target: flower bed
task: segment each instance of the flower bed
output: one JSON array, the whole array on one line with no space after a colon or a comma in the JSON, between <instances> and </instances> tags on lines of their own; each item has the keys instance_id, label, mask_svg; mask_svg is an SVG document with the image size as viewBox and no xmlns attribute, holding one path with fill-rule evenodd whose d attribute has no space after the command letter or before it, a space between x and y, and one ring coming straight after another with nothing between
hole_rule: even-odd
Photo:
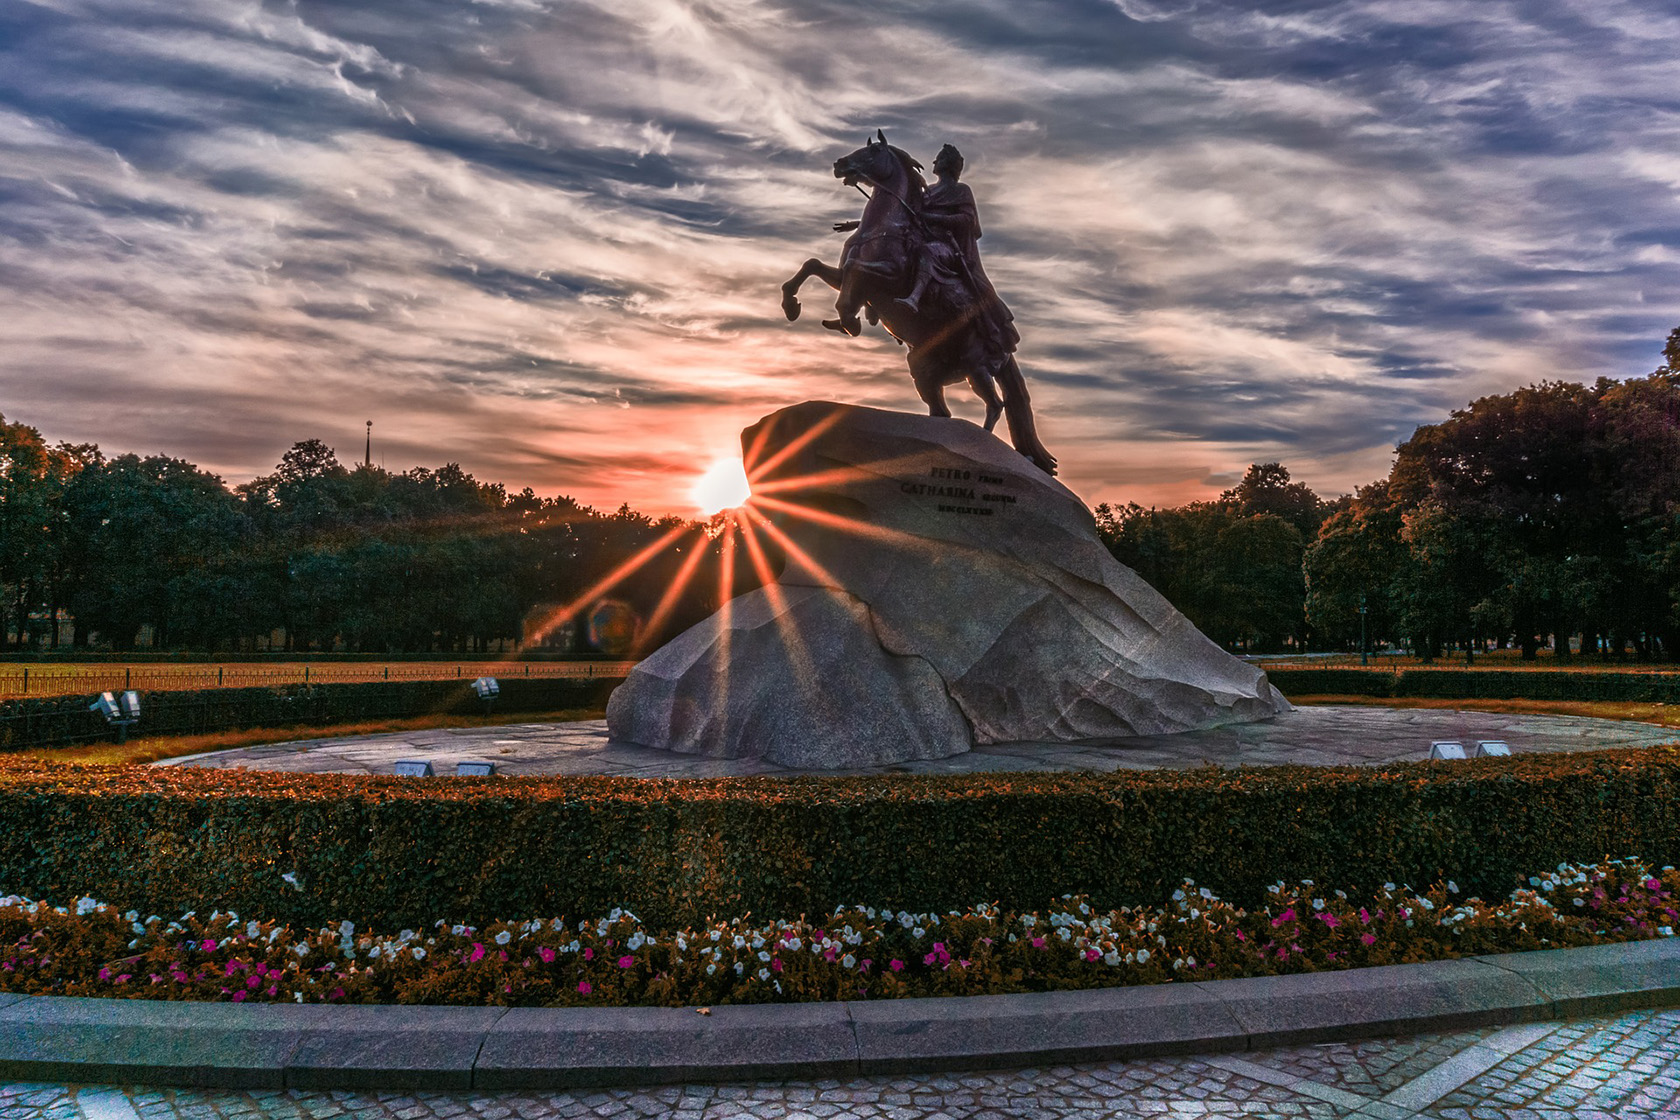
<instances>
[{"instance_id":1,"label":"flower bed","mask_svg":"<svg viewBox=\"0 0 1680 1120\"><path fill-rule=\"evenodd\" d=\"M599 920L498 922L481 927L440 922L430 930L359 931L350 920L309 931L220 912L166 921L85 899L57 908L11 896L0 901L0 989L37 994L189 1000L568 1006L577 1005L698 1005L991 994L1295 973L1672 936L1680 877L1672 866L1655 873L1637 859L1580 867L1563 864L1496 904L1461 896L1451 881L1420 893L1388 883L1363 900L1307 882L1271 887L1266 905L1244 910L1187 881L1164 906L1097 911L1085 899L1067 896L1048 913L1005 912L987 905L940 915L844 906L822 920L712 922L698 927L654 932L620 909Z\"/></svg>"},{"instance_id":2,"label":"flower bed","mask_svg":"<svg viewBox=\"0 0 1680 1120\"><path fill-rule=\"evenodd\" d=\"M1261 905L1274 882L1309 879L1369 893L1385 881L1424 883L1450 879L1482 897L1503 897L1530 869L1636 851L1655 864L1680 863L1680 748L1666 747L1375 767L1280 767L1170 771L674 781L609 778L412 779L138 767L89 767L0 759L0 886L39 899L89 896L146 914L230 909L305 926L344 920L382 928L425 928L441 917L481 925L506 914L595 915L626 905L656 928L698 927L716 914L824 914L854 899L877 899L911 911L943 910L954 899L985 899L1018 911L1042 905L1048 883L1106 908L1154 904L1189 877L1241 906Z\"/></svg>"}]
</instances>

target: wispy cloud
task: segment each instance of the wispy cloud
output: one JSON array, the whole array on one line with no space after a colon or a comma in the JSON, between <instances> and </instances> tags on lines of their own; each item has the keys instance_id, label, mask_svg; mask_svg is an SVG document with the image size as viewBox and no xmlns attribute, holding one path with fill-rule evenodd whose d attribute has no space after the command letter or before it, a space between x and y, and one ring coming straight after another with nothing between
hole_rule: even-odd
<instances>
[{"instance_id":1,"label":"wispy cloud","mask_svg":"<svg viewBox=\"0 0 1680 1120\"><path fill-rule=\"evenodd\" d=\"M815 326L826 298L814 281L800 322L782 322L775 288L807 256L837 251L829 224L858 208L827 166L879 126L926 160L947 139L963 147L985 220L988 267L1016 314L1042 428L1073 486L1092 500L1174 502L1215 492L1253 460L1281 459L1323 492L1342 492L1383 472L1395 441L1473 397L1541 379L1647 373L1680 311L1679 16L1655 0L1348 1L1255 7L1216 0L878 5L730 0L281 3L22 0L0 14L0 410L57 438L188 456L234 480L267 470L295 439L322 437L352 456L367 417L390 467L457 460L480 476L605 504L680 510L683 473L698 473L764 411L813 396L916 409L900 350L877 332L849 343Z\"/></svg>"}]
</instances>

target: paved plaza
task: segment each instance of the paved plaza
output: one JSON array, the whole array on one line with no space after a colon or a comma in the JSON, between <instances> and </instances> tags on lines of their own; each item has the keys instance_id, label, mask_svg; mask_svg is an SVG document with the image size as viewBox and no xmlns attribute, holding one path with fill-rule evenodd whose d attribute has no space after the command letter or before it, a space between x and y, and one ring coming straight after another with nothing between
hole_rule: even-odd
<instances>
[{"instance_id":1,"label":"paved plaza","mask_svg":"<svg viewBox=\"0 0 1680 1120\"><path fill-rule=\"evenodd\" d=\"M865 771L823 771L827 773L964 773L1032 770L1057 771L1171 768L1202 765L1381 764L1426 758L1431 740L1458 740L1471 749L1477 740L1502 740L1516 753L1658 745L1680 740L1680 731L1651 724L1571 716L1327 705L1297 708L1272 720L1202 731L1073 744L1015 744L984 746L951 758L900 763ZM262 745L168 760L156 765L231 767L298 772L393 773L397 760L427 760L436 774L454 774L456 763L475 760L495 762L500 773L515 775L602 775L681 778L789 774L797 772L761 760L704 758L609 742L605 720L404 732Z\"/></svg>"},{"instance_id":2,"label":"paved plaza","mask_svg":"<svg viewBox=\"0 0 1680 1120\"><path fill-rule=\"evenodd\" d=\"M1212 1116L1464 1120L1638 1120L1680 1117L1680 1011L1641 1011L1613 1017L1215 1055L1007 1071L864 1077L855 1080L670 1086L665 1088L561 1092L471 1093L232 1091L22 1084L0 1086L0 1120L544 1120L548 1118L826 1120L986 1120Z\"/></svg>"}]
</instances>

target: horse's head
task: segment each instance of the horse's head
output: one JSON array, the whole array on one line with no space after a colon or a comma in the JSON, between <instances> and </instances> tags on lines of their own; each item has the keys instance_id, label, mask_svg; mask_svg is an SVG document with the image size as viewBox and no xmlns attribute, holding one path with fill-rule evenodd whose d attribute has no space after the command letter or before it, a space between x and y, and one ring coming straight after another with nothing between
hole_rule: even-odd
<instances>
[{"instance_id":1,"label":"horse's head","mask_svg":"<svg viewBox=\"0 0 1680 1120\"><path fill-rule=\"evenodd\" d=\"M833 174L850 186L862 181L875 185L887 185L906 180L917 189L925 184L920 174L921 165L906 152L888 144L883 132L878 129L876 138L868 139L865 146L835 161Z\"/></svg>"}]
</instances>

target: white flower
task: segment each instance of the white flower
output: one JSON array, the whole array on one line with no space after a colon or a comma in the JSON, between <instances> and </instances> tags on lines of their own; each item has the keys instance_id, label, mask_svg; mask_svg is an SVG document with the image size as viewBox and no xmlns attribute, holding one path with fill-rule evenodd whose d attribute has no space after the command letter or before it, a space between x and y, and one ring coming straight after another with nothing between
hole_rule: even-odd
<instances>
[{"instance_id":1,"label":"white flower","mask_svg":"<svg viewBox=\"0 0 1680 1120\"><path fill-rule=\"evenodd\" d=\"M717 968L716 962L707 965L706 971L707 975L711 975L715 973Z\"/></svg>"},{"instance_id":2,"label":"white flower","mask_svg":"<svg viewBox=\"0 0 1680 1120\"><path fill-rule=\"evenodd\" d=\"M626 942L626 946L632 953L637 951L646 943L647 939L642 932L638 931L629 937Z\"/></svg>"},{"instance_id":3,"label":"white flower","mask_svg":"<svg viewBox=\"0 0 1680 1120\"><path fill-rule=\"evenodd\" d=\"M88 897L79 898L76 905L76 913L78 917L82 917L100 908L97 901Z\"/></svg>"},{"instance_id":4,"label":"white flower","mask_svg":"<svg viewBox=\"0 0 1680 1120\"><path fill-rule=\"evenodd\" d=\"M757 954L759 961L768 963L771 959L771 954L767 951L761 951Z\"/></svg>"},{"instance_id":5,"label":"white flower","mask_svg":"<svg viewBox=\"0 0 1680 1120\"><path fill-rule=\"evenodd\" d=\"M1150 950L1143 948L1136 951L1136 961L1140 964L1147 963L1151 956Z\"/></svg>"},{"instance_id":6,"label":"white flower","mask_svg":"<svg viewBox=\"0 0 1680 1120\"><path fill-rule=\"evenodd\" d=\"M1576 907L1585 907L1585 899L1578 897L1573 899L1573 905Z\"/></svg>"},{"instance_id":7,"label":"white flower","mask_svg":"<svg viewBox=\"0 0 1680 1120\"><path fill-rule=\"evenodd\" d=\"M722 935L722 930L714 929L710 931L708 936L711 941L715 942L719 941Z\"/></svg>"},{"instance_id":8,"label":"white flower","mask_svg":"<svg viewBox=\"0 0 1680 1120\"><path fill-rule=\"evenodd\" d=\"M737 961L734 965L734 971L738 976L742 974L744 970L744 963Z\"/></svg>"},{"instance_id":9,"label":"white flower","mask_svg":"<svg viewBox=\"0 0 1680 1120\"><path fill-rule=\"evenodd\" d=\"M919 939L924 936L925 932L924 928L920 926L916 926L911 931L913 937Z\"/></svg>"},{"instance_id":10,"label":"white flower","mask_svg":"<svg viewBox=\"0 0 1680 1120\"><path fill-rule=\"evenodd\" d=\"M128 922L137 922L139 917L137 910L132 910L124 913L124 920ZM0 900L0 904L4 904L5 900Z\"/></svg>"},{"instance_id":11,"label":"white flower","mask_svg":"<svg viewBox=\"0 0 1680 1120\"><path fill-rule=\"evenodd\" d=\"M424 960L427 954L425 949L417 946L410 950L412 955L415 960Z\"/></svg>"},{"instance_id":12,"label":"white flower","mask_svg":"<svg viewBox=\"0 0 1680 1120\"><path fill-rule=\"evenodd\" d=\"M800 938L794 937L786 942L791 951L798 951L801 947L802 943Z\"/></svg>"},{"instance_id":13,"label":"white flower","mask_svg":"<svg viewBox=\"0 0 1680 1120\"><path fill-rule=\"evenodd\" d=\"M301 958L307 955L309 951L309 946L303 942L294 946L293 951Z\"/></svg>"},{"instance_id":14,"label":"white flower","mask_svg":"<svg viewBox=\"0 0 1680 1120\"><path fill-rule=\"evenodd\" d=\"M245 930L245 936L249 939L254 939L258 937L260 933L260 923L254 920L247 922Z\"/></svg>"},{"instance_id":15,"label":"white flower","mask_svg":"<svg viewBox=\"0 0 1680 1120\"><path fill-rule=\"evenodd\" d=\"M1661 936L1668 937L1674 936L1673 927L1664 925L1666 926L1657 927L1657 931Z\"/></svg>"},{"instance_id":16,"label":"white flower","mask_svg":"<svg viewBox=\"0 0 1680 1120\"><path fill-rule=\"evenodd\" d=\"M848 953L841 957L841 962L844 968L850 969L854 967L856 963L856 959L853 955Z\"/></svg>"},{"instance_id":17,"label":"white flower","mask_svg":"<svg viewBox=\"0 0 1680 1120\"><path fill-rule=\"evenodd\" d=\"M507 945L511 939L511 935L508 931L504 930L495 935L494 941L498 945Z\"/></svg>"},{"instance_id":18,"label":"white flower","mask_svg":"<svg viewBox=\"0 0 1680 1120\"><path fill-rule=\"evenodd\" d=\"M281 876L282 880L294 889L299 891L303 890L296 871L285 873ZM301 994L299 1001L301 1003Z\"/></svg>"},{"instance_id":19,"label":"white flower","mask_svg":"<svg viewBox=\"0 0 1680 1120\"><path fill-rule=\"evenodd\" d=\"M757 973L758 978L762 981L768 981L771 976L769 969L765 968L760 968Z\"/></svg>"},{"instance_id":20,"label":"white flower","mask_svg":"<svg viewBox=\"0 0 1680 1120\"><path fill-rule=\"evenodd\" d=\"M1459 889L1455 881L1449 880L1446 885L1447 888L1450 893L1458 893Z\"/></svg>"}]
</instances>

